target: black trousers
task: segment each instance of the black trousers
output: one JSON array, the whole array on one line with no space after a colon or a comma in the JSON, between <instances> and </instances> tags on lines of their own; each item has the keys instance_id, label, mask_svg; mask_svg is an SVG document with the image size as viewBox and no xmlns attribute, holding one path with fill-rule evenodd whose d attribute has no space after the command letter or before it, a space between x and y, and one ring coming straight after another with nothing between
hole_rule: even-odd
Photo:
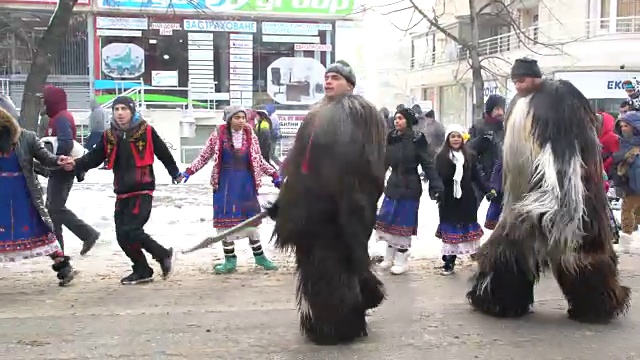
<instances>
[{"instance_id":1,"label":"black trousers","mask_svg":"<svg viewBox=\"0 0 640 360\"><path fill-rule=\"evenodd\" d=\"M142 250L146 251L157 261L161 261L167 258L171 255L168 249L162 246L143 230L143 228L150 218L153 197L149 194L137 194L126 197L117 199L115 208L114 217L117 241L121 248L133 264L133 271L141 273L153 273Z\"/></svg>"},{"instance_id":2,"label":"black trousers","mask_svg":"<svg viewBox=\"0 0 640 360\"><path fill-rule=\"evenodd\" d=\"M99 237L99 232L79 218L69 209L65 206L67 201L75 179L75 172L69 172L61 170L52 171L48 181L46 206L54 226L54 232L62 248L64 248L64 243L62 231L63 225L67 228L83 242L95 240Z\"/></svg>"}]
</instances>

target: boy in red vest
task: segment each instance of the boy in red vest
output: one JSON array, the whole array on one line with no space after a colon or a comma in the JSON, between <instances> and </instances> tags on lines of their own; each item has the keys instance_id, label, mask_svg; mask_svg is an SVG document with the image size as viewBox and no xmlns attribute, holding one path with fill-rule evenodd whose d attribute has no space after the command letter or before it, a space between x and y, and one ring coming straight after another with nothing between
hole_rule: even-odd
<instances>
[{"instance_id":1,"label":"boy in red vest","mask_svg":"<svg viewBox=\"0 0 640 360\"><path fill-rule=\"evenodd\" d=\"M154 155L162 162L176 184L183 180L175 161L165 143L153 128L136 113L135 103L129 96L119 96L113 102L113 119L111 127L103 133L101 141L88 153L75 161L75 171L86 171L102 165L106 159L107 169L112 169L114 176L114 190L117 196L114 217L117 239L120 246L133 263L133 272L121 280L122 284L129 285L149 282L153 280L153 270L149 265L142 250L148 251L159 264L164 278L168 277L173 269L174 252L172 248L167 249L155 241L151 236L144 232L143 228L149 219L152 206L153 193L156 187L153 167ZM65 167L69 170L73 169L73 163Z\"/></svg>"},{"instance_id":2,"label":"boy in red vest","mask_svg":"<svg viewBox=\"0 0 640 360\"><path fill-rule=\"evenodd\" d=\"M76 174L58 168L50 171L47 188L47 198L46 205L54 226L54 232L64 251L64 241L62 233L63 224L84 243L80 254L84 255L90 251L100 237L100 233L75 215L66 205ZM45 132L47 136L56 137L58 143L56 155L61 156L70 156L76 137L76 126L73 116L67 109L67 95L63 89L53 86L45 86L43 93L43 99L46 112L50 119ZM83 174L79 173L78 181L82 180Z\"/></svg>"}]
</instances>

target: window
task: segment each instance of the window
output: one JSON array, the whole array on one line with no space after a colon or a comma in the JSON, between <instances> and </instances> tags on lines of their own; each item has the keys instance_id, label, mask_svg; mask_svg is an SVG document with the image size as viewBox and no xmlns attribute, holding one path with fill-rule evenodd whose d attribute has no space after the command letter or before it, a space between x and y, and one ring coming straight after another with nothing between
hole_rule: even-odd
<instances>
[{"instance_id":1,"label":"window","mask_svg":"<svg viewBox=\"0 0 640 360\"><path fill-rule=\"evenodd\" d=\"M617 9L617 17L631 17L640 16L640 0L618 0Z\"/></svg>"},{"instance_id":2,"label":"window","mask_svg":"<svg viewBox=\"0 0 640 360\"><path fill-rule=\"evenodd\" d=\"M411 69L415 68L420 69L426 66L431 64L431 53L429 47L429 43L426 35L412 40L412 50Z\"/></svg>"},{"instance_id":3,"label":"window","mask_svg":"<svg viewBox=\"0 0 640 360\"><path fill-rule=\"evenodd\" d=\"M456 124L465 125L466 91L462 85L453 85L449 86L444 86L440 88L439 95L440 101L439 114L436 114L436 120L440 121L443 125Z\"/></svg>"},{"instance_id":4,"label":"window","mask_svg":"<svg viewBox=\"0 0 640 360\"><path fill-rule=\"evenodd\" d=\"M316 35L278 35L262 34L260 26L254 46L253 99L254 105L259 106L275 101L278 110L308 110L310 105L317 103L324 95L324 74L326 67L333 62L333 31L325 30L318 30ZM304 23L313 25L321 23Z\"/></svg>"},{"instance_id":5,"label":"window","mask_svg":"<svg viewBox=\"0 0 640 360\"><path fill-rule=\"evenodd\" d=\"M29 72L31 61L31 56L33 48L46 29L52 14L47 12L29 11L13 11L4 13L0 19L0 29L10 31L1 31L0 40L0 75L25 75ZM87 23L85 15L74 15L71 20L68 33L63 41L60 52L53 59L50 69L50 75L89 75Z\"/></svg>"}]
</instances>

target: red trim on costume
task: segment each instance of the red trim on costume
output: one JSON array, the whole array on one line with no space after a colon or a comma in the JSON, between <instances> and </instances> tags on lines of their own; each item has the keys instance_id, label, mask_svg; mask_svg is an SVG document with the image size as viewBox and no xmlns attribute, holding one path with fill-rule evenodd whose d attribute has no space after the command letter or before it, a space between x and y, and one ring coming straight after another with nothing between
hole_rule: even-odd
<instances>
[{"instance_id":1,"label":"red trim on costume","mask_svg":"<svg viewBox=\"0 0 640 360\"><path fill-rule=\"evenodd\" d=\"M154 151L152 135L152 129L150 125L147 124L145 138L146 136L146 141L144 154L141 156L139 152L136 148L136 144L134 142L130 142L130 145L137 168L138 167L143 167L152 165L154 161Z\"/></svg>"},{"instance_id":2,"label":"red trim on costume","mask_svg":"<svg viewBox=\"0 0 640 360\"><path fill-rule=\"evenodd\" d=\"M140 195L153 195L153 191L149 190L144 190L146 191L139 191L123 194L118 194L116 197L117 200L128 198Z\"/></svg>"}]
</instances>

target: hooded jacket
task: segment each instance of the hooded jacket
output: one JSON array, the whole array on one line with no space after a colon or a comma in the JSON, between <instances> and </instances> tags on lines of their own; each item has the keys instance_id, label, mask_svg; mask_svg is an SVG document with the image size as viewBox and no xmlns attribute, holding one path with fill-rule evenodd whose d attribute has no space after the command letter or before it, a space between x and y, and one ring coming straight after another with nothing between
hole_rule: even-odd
<instances>
[{"instance_id":1,"label":"hooded jacket","mask_svg":"<svg viewBox=\"0 0 640 360\"><path fill-rule=\"evenodd\" d=\"M91 113L89 118L90 132L97 132L101 133L105 130L106 122L106 118L107 116L102 107L98 103L96 99L91 99L90 105Z\"/></svg>"},{"instance_id":2,"label":"hooded jacket","mask_svg":"<svg viewBox=\"0 0 640 360\"><path fill-rule=\"evenodd\" d=\"M614 184L625 193L630 194L640 194L640 113L632 112L627 114L616 122L615 130L620 136L619 148L617 152L612 155L612 172ZM632 126L634 133L630 136L623 136L619 125L624 122ZM634 154L634 148L639 154Z\"/></svg>"},{"instance_id":3,"label":"hooded jacket","mask_svg":"<svg viewBox=\"0 0 640 360\"><path fill-rule=\"evenodd\" d=\"M67 97L66 93L63 89L53 86L46 86L43 93L44 101L47 114L50 118L46 134L48 136L56 136L58 141L57 155L69 155L73 148L77 130L73 116L67 109Z\"/></svg>"},{"instance_id":4,"label":"hooded jacket","mask_svg":"<svg viewBox=\"0 0 640 360\"><path fill-rule=\"evenodd\" d=\"M619 140L614 131L615 125L615 120L612 115L605 112L598 113L602 116L602 127L599 136L599 140L602 146L602 151L603 165L605 172L609 175L612 169L613 161L612 155L619 150Z\"/></svg>"}]
</instances>

